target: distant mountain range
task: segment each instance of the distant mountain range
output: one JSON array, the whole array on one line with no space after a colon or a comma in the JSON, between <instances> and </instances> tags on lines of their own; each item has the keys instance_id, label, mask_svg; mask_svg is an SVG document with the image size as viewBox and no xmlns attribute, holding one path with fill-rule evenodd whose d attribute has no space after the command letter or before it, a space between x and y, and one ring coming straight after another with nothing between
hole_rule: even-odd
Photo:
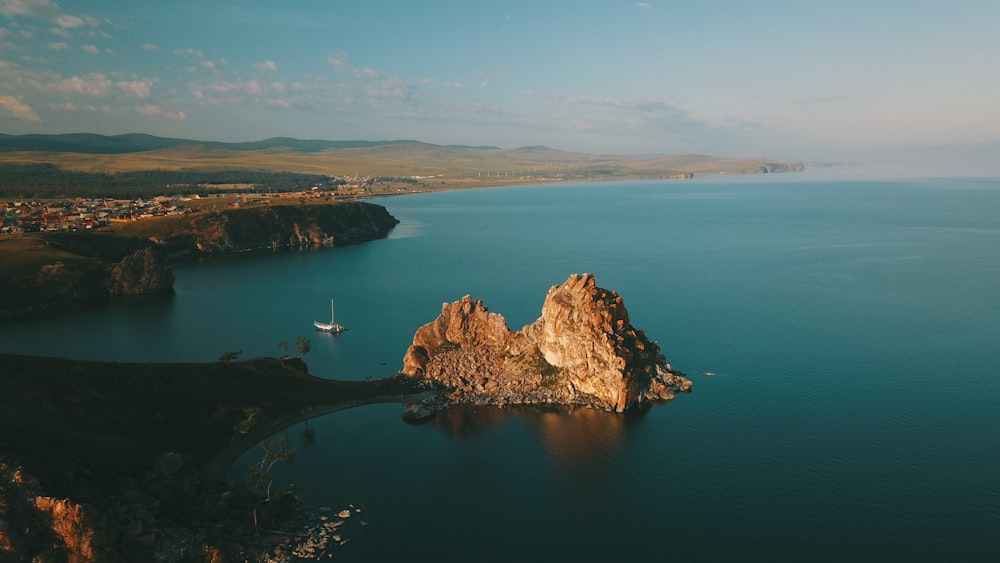
<instances>
[{"instance_id":1,"label":"distant mountain range","mask_svg":"<svg viewBox=\"0 0 1000 563\"><path fill-rule=\"evenodd\" d=\"M731 158L701 155L643 156L601 155L569 152L538 145L507 149L491 146L438 145L412 140L373 141L351 141L309 140L281 137L249 142L224 142L169 138L137 133L109 136L89 133L0 135L0 166L51 164L67 171L109 173L149 170L243 170L350 176L434 178L437 186L456 187L544 181L628 178L679 178L710 174L749 174L796 171L803 169L802 164L759 157Z\"/></svg>"}]
</instances>

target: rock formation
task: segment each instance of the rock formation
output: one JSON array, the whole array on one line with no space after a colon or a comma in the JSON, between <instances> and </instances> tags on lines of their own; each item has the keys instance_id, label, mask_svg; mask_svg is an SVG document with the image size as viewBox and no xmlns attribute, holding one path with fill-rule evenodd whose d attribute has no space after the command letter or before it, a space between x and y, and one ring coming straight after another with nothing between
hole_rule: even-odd
<instances>
[{"instance_id":1,"label":"rock formation","mask_svg":"<svg viewBox=\"0 0 1000 563\"><path fill-rule=\"evenodd\" d=\"M61 233L57 236L34 241L41 255L35 268L27 267L0 281L0 318L31 313L70 305L76 303L126 296L173 292L173 269L164 253L149 241L92 234Z\"/></svg>"},{"instance_id":2,"label":"rock formation","mask_svg":"<svg viewBox=\"0 0 1000 563\"><path fill-rule=\"evenodd\" d=\"M619 412L674 398L676 391L689 391L691 383L667 364L658 346L630 324L627 311L619 294L596 286L593 274L571 275L566 282L549 289L539 319L516 332L510 332L503 316L488 311L481 301L465 296L459 301L443 304L441 314L432 322L418 329L403 361L403 373L412 377L438 383L452 389L450 398L457 402L500 405L541 403L582 405Z\"/></svg>"},{"instance_id":3,"label":"rock formation","mask_svg":"<svg viewBox=\"0 0 1000 563\"><path fill-rule=\"evenodd\" d=\"M118 262L110 266L106 280L107 296L122 296L172 292L174 279L172 268L163 255L156 248L145 248L123 258Z\"/></svg>"},{"instance_id":4,"label":"rock formation","mask_svg":"<svg viewBox=\"0 0 1000 563\"><path fill-rule=\"evenodd\" d=\"M175 257L229 254L257 250L300 249L346 245L383 238L399 222L382 206L364 202L346 202L326 205L276 205L193 214L186 225L179 225L165 238L154 238Z\"/></svg>"}]
</instances>

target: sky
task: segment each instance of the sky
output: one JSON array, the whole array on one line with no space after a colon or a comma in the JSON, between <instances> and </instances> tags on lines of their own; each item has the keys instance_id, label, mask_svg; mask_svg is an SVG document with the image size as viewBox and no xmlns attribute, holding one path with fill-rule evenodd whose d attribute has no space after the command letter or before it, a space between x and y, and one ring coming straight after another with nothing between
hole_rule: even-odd
<instances>
[{"instance_id":1,"label":"sky","mask_svg":"<svg viewBox=\"0 0 1000 563\"><path fill-rule=\"evenodd\" d=\"M862 151L1000 141L1000 4L997 0L649 1L588 0L474 1L248 0L0 0L0 133L140 133L214 141L249 141L278 136L335 140L418 140L431 143L517 147L537 144L570 151L616 154L703 154L834 161Z\"/></svg>"}]
</instances>

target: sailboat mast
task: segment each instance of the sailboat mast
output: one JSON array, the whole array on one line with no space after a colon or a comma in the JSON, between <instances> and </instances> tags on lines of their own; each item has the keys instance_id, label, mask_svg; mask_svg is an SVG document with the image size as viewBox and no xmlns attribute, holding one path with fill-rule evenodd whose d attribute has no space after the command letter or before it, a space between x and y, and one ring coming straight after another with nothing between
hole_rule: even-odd
<instances>
[{"instance_id":1,"label":"sailboat mast","mask_svg":"<svg viewBox=\"0 0 1000 563\"><path fill-rule=\"evenodd\" d=\"M334 300L332 298L331 301L331 319L330 324L335 324L334 304Z\"/></svg>"}]
</instances>

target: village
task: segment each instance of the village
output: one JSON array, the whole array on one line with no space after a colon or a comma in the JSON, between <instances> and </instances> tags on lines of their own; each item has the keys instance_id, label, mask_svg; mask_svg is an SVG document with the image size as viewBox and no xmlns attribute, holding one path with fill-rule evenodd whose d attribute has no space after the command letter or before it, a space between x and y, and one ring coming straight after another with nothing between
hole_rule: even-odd
<instances>
[{"instance_id":1,"label":"village","mask_svg":"<svg viewBox=\"0 0 1000 563\"><path fill-rule=\"evenodd\" d=\"M415 186L399 179L365 178L352 178L348 181L339 181L313 186L309 191L281 192L258 191L254 184L202 184L197 188L210 193L151 197L134 199L86 198L28 201L22 200L0 201L0 235L17 235L42 232L82 232L96 230L114 223L124 223L166 216L234 208L269 205L274 201L280 203L354 200L359 198L408 192Z\"/></svg>"}]
</instances>

